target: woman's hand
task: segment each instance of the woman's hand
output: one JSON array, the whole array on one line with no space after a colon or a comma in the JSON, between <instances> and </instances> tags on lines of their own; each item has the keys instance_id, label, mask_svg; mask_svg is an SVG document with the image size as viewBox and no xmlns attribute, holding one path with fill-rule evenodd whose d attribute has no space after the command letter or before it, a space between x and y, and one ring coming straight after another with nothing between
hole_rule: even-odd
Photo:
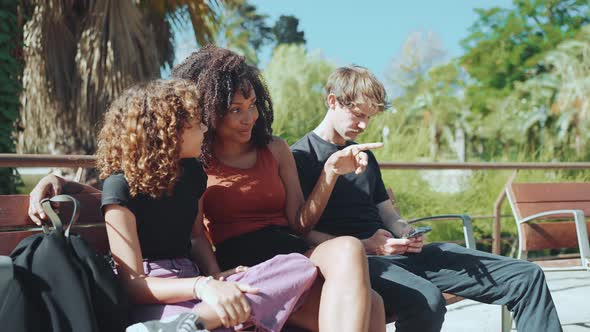
<instances>
[{"instance_id":1,"label":"woman's hand","mask_svg":"<svg viewBox=\"0 0 590 332\"><path fill-rule=\"evenodd\" d=\"M366 143L364 144L354 144L332 154L326 162L325 167L326 171L332 171L334 174L341 175L347 174L353 172L359 174L363 172L368 164L368 155L363 151L379 148L383 146L383 143Z\"/></svg>"},{"instance_id":2,"label":"woman's hand","mask_svg":"<svg viewBox=\"0 0 590 332\"><path fill-rule=\"evenodd\" d=\"M29 194L29 202L28 215L35 224L40 225L42 224L42 220L46 220L47 217L42 208L40 203L42 199L52 197L61 194L63 186L63 179L51 174L42 178Z\"/></svg>"},{"instance_id":3,"label":"woman's hand","mask_svg":"<svg viewBox=\"0 0 590 332\"><path fill-rule=\"evenodd\" d=\"M213 278L223 281L228 277L234 274L247 271L248 267L239 265L238 267L221 272L215 273L212 274Z\"/></svg>"},{"instance_id":4,"label":"woman's hand","mask_svg":"<svg viewBox=\"0 0 590 332\"><path fill-rule=\"evenodd\" d=\"M244 295L244 293L256 294L259 290L257 288L244 284L232 282L228 282L212 279L205 284L200 294L202 301L210 305L220 318L224 327L229 328L242 323L248 320L251 312L251 308Z\"/></svg>"}]
</instances>

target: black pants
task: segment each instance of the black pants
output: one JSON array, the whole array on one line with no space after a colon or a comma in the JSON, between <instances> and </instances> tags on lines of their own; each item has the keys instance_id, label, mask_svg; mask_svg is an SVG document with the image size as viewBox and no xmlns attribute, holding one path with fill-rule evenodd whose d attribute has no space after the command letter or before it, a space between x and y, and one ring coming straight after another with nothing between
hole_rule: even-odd
<instances>
[{"instance_id":1,"label":"black pants","mask_svg":"<svg viewBox=\"0 0 590 332\"><path fill-rule=\"evenodd\" d=\"M396 332L415 331L440 331L446 311L445 302L441 292L447 292L481 302L506 305L513 314L518 332L537 331L562 331L558 316L542 270L536 265L528 262L468 249L454 244L434 243L425 246L420 254L385 256L368 256L372 286L383 298L387 315L397 314Z\"/></svg>"},{"instance_id":2,"label":"black pants","mask_svg":"<svg viewBox=\"0 0 590 332\"><path fill-rule=\"evenodd\" d=\"M265 228L229 239L221 243L216 245L216 256L221 269L226 270L240 265L249 266L255 265L270 259L279 254L304 253L310 248L303 239L290 233L287 227L270 226Z\"/></svg>"}]
</instances>

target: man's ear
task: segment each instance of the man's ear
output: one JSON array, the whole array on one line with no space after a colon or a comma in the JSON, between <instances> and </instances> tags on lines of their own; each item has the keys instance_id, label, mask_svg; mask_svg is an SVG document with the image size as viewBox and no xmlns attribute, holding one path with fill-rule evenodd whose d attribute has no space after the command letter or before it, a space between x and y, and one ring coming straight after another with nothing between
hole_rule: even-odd
<instances>
[{"instance_id":1,"label":"man's ear","mask_svg":"<svg viewBox=\"0 0 590 332\"><path fill-rule=\"evenodd\" d=\"M336 108L337 100L334 94L331 93L327 96L327 100L328 106L330 110L334 110Z\"/></svg>"}]
</instances>

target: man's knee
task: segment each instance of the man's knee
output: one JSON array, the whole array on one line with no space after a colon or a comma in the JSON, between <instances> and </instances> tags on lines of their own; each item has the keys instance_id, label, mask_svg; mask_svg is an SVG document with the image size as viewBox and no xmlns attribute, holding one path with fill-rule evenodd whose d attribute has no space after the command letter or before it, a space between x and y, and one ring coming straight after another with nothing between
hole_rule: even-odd
<instances>
[{"instance_id":1,"label":"man's knee","mask_svg":"<svg viewBox=\"0 0 590 332\"><path fill-rule=\"evenodd\" d=\"M513 263L517 265L512 268L517 271L515 275L519 283L523 284L527 287L532 284L545 283L545 277L544 272L540 266L536 264L527 261L515 260L519 263Z\"/></svg>"},{"instance_id":2,"label":"man's knee","mask_svg":"<svg viewBox=\"0 0 590 332\"><path fill-rule=\"evenodd\" d=\"M419 299L410 300L405 303L402 302L402 305L407 307L392 315L388 313L388 321L390 321L392 316L397 318L396 326L401 331L440 331L443 323L446 312L446 302L440 292L427 294L422 293L423 298Z\"/></svg>"},{"instance_id":3,"label":"man's knee","mask_svg":"<svg viewBox=\"0 0 590 332\"><path fill-rule=\"evenodd\" d=\"M422 306L422 308L418 307L422 317L427 317L427 319L438 321L442 321L446 312L446 301L441 293L438 289L434 290L434 288L430 294L424 294L426 300Z\"/></svg>"},{"instance_id":4,"label":"man's knee","mask_svg":"<svg viewBox=\"0 0 590 332\"><path fill-rule=\"evenodd\" d=\"M419 283L420 285L415 288L403 287L396 290L390 288L385 280L378 278L372 278L372 285L380 294L383 298L385 311L388 323L397 319L399 325L420 327L412 330L436 331L442 324L446 310L446 302L440 291L432 284L425 282Z\"/></svg>"}]
</instances>

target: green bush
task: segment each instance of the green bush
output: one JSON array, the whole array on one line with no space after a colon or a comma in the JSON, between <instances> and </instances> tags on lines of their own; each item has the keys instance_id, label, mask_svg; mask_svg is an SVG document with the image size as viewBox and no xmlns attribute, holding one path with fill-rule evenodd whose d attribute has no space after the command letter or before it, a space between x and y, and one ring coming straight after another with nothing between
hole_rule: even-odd
<instances>
[{"instance_id":1,"label":"green bush","mask_svg":"<svg viewBox=\"0 0 590 332\"><path fill-rule=\"evenodd\" d=\"M0 153L15 153L14 129L14 125L19 113L19 95L21 87L19 80L22 69L21 61L17 57L17 53L21 46L22 32L17 23L17 6L18 2L14 1L5 4L0 11L0 113ZM16 170L12 168L0 168L0 194L6 194L15 193L17 189L22 183Z\"/></svg>"}]
</instances>

